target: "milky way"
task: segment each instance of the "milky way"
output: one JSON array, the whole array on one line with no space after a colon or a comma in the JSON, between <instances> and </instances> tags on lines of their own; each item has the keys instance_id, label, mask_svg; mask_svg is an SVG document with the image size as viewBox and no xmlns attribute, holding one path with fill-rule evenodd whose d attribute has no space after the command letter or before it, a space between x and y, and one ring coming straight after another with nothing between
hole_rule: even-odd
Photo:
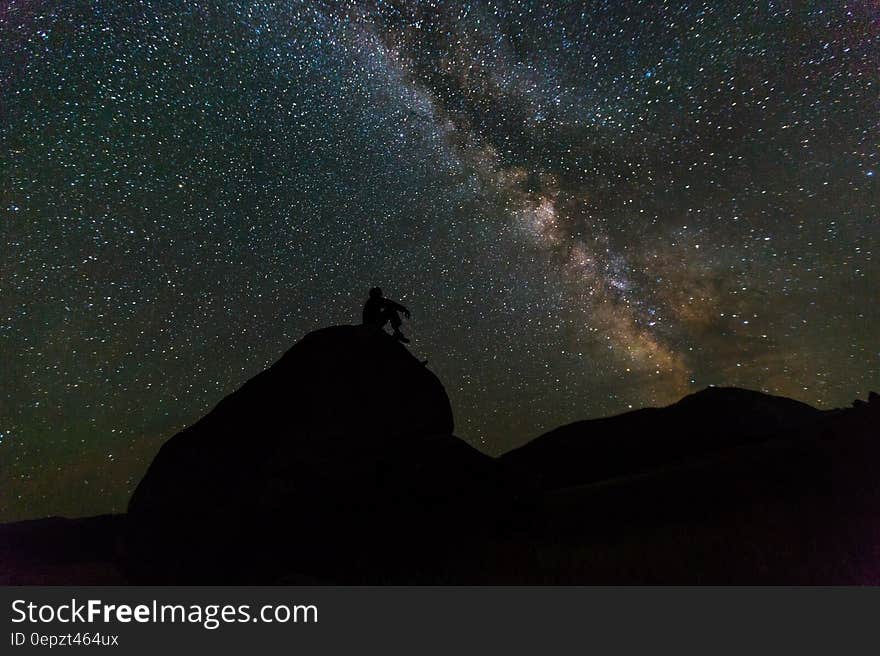
<instances>
[{"instance_id":1,"label":"milky way","mask_svg":"<svg viewBox=\"0 0 880 656\"><path fill-rule=\"evenodd\" d=\"M0 0L0 247L0 519L119 511L160 444L273 361L304 333L320 326L357 321L366 290L377 283L412 309L412 350L438 373L452 398L458 435L484 450L498 454L562 423L671 401L709 385L737 385L787 395L824 407L843 405L880 384L878 173L880 162L880 7L877 2L613 2L549 3L96 1L75 3Z\"/></svg>"}]
</instances>

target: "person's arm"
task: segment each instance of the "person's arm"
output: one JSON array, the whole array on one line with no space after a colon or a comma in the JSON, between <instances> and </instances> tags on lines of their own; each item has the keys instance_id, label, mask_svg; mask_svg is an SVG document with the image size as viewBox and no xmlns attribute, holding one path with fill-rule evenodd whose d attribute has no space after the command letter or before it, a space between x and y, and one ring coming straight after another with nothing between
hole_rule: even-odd
<instances>
[{"instance_id":1,"label":"person's arm","mask_svg":"<svg viewBox=\"0 0 880 656\"><path fill-rule=\"evenodd\" d=\"M397 311L402 312L408 319L410 316L410 311L403 305L389 299L386 299L393 309Z\"/></svg>"}]
</instances>

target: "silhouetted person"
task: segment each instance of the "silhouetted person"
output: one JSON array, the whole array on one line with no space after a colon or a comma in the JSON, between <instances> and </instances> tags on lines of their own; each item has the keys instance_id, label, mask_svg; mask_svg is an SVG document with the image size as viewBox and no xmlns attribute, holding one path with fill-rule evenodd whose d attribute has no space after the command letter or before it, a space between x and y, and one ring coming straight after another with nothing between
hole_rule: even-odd
<instances>
[{"instance_id":1,"label":"silhouetted person","mask_svg":"<svg viewBox=\"0 0 880 656\"><path fill-rule=\"evenodd\" d=\"M379 329L383 329L386 323L390 322L394 338L404 343L409 343L409 339L400 332L402 321L398 313L402 313L409 319L410 311L402 305L384 297L381 288L375 287L370 290L368 299L363 307L362 321L364 325Z\"/></svg>"}]
</instances>

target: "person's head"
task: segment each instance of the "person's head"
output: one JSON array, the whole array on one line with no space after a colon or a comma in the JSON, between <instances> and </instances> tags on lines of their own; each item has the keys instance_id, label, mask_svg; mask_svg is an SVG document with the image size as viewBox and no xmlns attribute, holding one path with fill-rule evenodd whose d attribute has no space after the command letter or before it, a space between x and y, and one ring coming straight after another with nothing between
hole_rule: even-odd
<instances>
[{"instance_id":1,"label":"person's head","mask_svg":"<svg viewBox=\"0 0 880 656\"><path fill-rule=\"evenodd\" d=\"M382 298L383 294L382 289L378 287L373 287L372 289L371 287L369 294L371 298Z\"/></svg>"}]
</instances>

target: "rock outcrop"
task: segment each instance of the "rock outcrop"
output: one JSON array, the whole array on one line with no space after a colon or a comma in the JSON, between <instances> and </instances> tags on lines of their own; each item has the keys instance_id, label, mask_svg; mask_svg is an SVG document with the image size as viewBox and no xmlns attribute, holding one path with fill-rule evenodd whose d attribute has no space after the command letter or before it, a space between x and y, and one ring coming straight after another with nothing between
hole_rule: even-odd
<instances>
[{"instance_id":1,"label":"rock outcrop","mask_svg":"<svg viewBox=\"0 0 880 656\"><path fill-rule=\"evenodd\" d=\"M451 435L452 417L441 383L402 347L380 333L344 326L309 334L276 364L231 395L203 419L167 442L131 500L130 515L66 520L55 518L0 526L0 582L23 584L203 583L478 584L878 584L880 484L875 472L880 458L880 396L873 392L850 408L822 411L792 400L734 388L709 388L665 408L652 408L562 427L495 461Z\"/></svg>"},{"instance_id":2,"label":"rock outcrop","mask_svg":"<svg viewBox=\"0 0 880 656\"><path fill-rule=\"evenodd\" d=\"M304 573L330 580L378 580L424 549L439 549L446 535L464 533L494 488L495 462L452 435L453 419L448 397L437 377L402 346L384 333L361 326L340 326L314 331L295 344L278 362L223 400L207 416L165 442L130 501L125 544L126 571L134 580L149 582L271 582L296 579Z\"/></svg>"}]
</instances>

